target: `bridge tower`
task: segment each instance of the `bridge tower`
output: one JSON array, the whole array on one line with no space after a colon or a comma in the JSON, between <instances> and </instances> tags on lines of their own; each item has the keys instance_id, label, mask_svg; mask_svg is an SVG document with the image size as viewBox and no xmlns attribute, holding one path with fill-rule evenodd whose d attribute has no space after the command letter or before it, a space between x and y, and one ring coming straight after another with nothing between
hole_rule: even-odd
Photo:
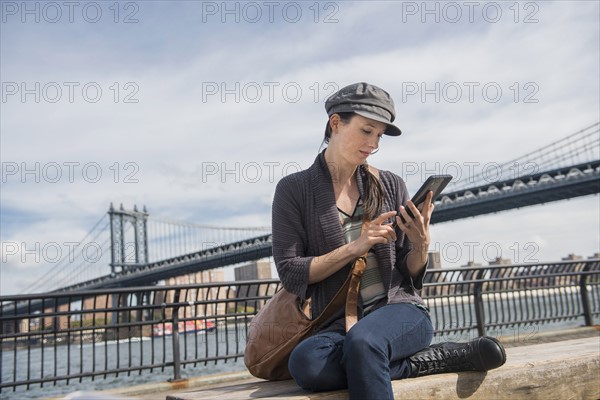
<instances>
[{"instance_id":1,"label":"bridge tower","mask_svg":"<svg viewBox=\"0 0 600 400\"><path fill-rule=\"evenodd\" d=\"M145 205L142 212L138 210L136 205L132 211L124 209L122 203L117 211L111 203L108 213L110 218L111 240L111 261L110 265L112 274L126 270L130 266L148 264L148 245L147 224L148 214ZM126 233L133 227L133 241L131 242L126 240ZM121 268L118 272L117 268Z\"/></svg>"}]
</instances>

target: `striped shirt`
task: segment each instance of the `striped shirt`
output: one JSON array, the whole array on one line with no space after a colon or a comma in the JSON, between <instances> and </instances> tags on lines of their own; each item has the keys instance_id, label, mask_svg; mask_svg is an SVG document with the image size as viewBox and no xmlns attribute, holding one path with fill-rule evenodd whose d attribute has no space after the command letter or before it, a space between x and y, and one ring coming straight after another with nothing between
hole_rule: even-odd
<instances>
[{"instance_id":1,"label":"striped shirt","mask_svg":"<svg viewBox=\"0 0 600 400\"><path fill-rule=\"evenodd\" d=\"M371 307L376 304L378 300L386 297L387 293L384 287L380 272L378 263L373 251L369 251L366 261L366 268L360 282L360 293L363 300L363 309L366 314ZM351 216L338 208L340 218L346 243L356 240L360 236L362 224L363 206L360 198Z\"/></svg>"}]
</instances>

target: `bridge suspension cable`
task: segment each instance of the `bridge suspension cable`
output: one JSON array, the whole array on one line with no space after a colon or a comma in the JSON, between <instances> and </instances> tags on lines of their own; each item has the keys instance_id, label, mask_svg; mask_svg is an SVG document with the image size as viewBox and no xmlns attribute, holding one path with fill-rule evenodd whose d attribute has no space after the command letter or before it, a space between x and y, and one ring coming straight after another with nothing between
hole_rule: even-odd
<instances>
[{"instance_id":1,"label":"bridge suspension cable","mask_svg":"<svg viewBox=\"0 0 600 400\"><path fill-rule=\"evenodd\" d=\"M173 220L161 217L150 216L148 220L148 238L149 262L157 261L211 248L261 235L271 231L271 226L247 227L218 227Z\"/></svg>"},{"instance_id":2,"label":"bridge suspension cable","mask_svg":"<svg viewBox=\"0 0 600 400\"><path fill-rule=\"evenodd\" d=\"M493 173L484 170L466 179L451 183L446 191L456 191L471 187L475 187L492 183L492 181L501 181L519 178L542 172L584 163L600 159L600 123L598 122L554 142L502 164L496 166Z\"/></svg>"},{"instance_id":3,"label":"bridge suspension cable","mask_svg":"<svg viewBox=\"0 0 600 400\"><path fill-rule=\"evenodd\" d=\"M106 275L106 265L102 260L103 256L110 253L110 234L108 230L109 222L108 217L105 213L96 223L84 237L76 246L71 247L69 252L63 257L43 275L31 285L25 289L25 293L32 293L48 291L74 283L80 278L83 273L90 279L97 276ZM87 253L91 247L95 253L99 251L101 256L95 255L93 257ZM97 244L103 235L107 237L103 242L101 246Z\"/></svg>"},{"instance_id":4,"label":"bridge suspension cable","mask_svg":"<svg viewBox=\"0 0 600 400\"><path fill-rule=\"evenodd\" d=\"M266 234L272 229L268 226L250 227L221 227L185 222L161 217L147 216L147 236L148 258L145 262L150 263L204 250ZM45 292L95 279L109 274L112 260L113 246L117 245L111 234L111 221L109 215L104 215L76 246L71 247L69 252L54 265L48 264L49 268L45 274L26 289L25 293ZM123 223L123 262L117 266L123 272L128 266L137 267L139 263L136 259L136 227L131 223Z\"/></svg>"}]
</instances>

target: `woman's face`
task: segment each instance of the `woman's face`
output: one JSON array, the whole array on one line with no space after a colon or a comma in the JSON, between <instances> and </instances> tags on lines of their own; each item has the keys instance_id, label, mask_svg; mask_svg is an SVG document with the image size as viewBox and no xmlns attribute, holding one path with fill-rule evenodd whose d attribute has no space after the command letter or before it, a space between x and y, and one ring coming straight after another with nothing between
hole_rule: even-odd
<instances>
[{"instance_id":1,"label":"woman's face","mask_svg":"<svg viewBox=\"0 0 600 400\"><path fill-rule=\"evenodd\" d=\"M357 165L363 164L370 154L379 147L379 142L387 126L383 123L355 114L348 123L344 123L336 113L332 117L333 129L330 144L336 146L340 150L342 155L351 163Z\"/></svg>"}]
</instances>

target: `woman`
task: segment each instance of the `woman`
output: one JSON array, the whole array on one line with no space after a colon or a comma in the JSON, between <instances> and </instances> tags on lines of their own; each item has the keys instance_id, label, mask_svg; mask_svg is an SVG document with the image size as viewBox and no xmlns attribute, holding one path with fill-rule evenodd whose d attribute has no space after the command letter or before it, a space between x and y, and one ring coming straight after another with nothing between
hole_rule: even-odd
<instances>
[{"instance_id":1,"label":"woman","mask_svg":"<svg viewBox=\"0 0 600 400\"><path fill-rule=\"evenodd\" d=\"M344 324L344 309L340 309L317 333L300 343L291 354L289 368L291 375L302 388L313 391L334 390L348 387L350 398L393 399L391 380L436 373L464 370L487 370L498 367L505 362L505 351L496 339L483 337L464 344L446 343L429 347L434 332L428 310L419 294L428 262L428 247L430 242L429 223L433 208L431 191L419 210L409 199L403 179L388 171L379 171L367 164L368 157L378 149L382 135L399 136L402 131L391 123L395 120L394 102L386 91L366 83L357 83L343 88L328 98L325 105L329 118L325 132L326 149L318 155L313 165L308 169L285 177L277 185L273 203L272 225L273 253L280 279L286 289L304 299L311 299L313 317L319 315L345 281L355 258L368 252L367 266L361 281L359 301L359 320L347 333ZM408 215L405 206L411 209L414 219Z\"/></svg>"}]
</instances>

